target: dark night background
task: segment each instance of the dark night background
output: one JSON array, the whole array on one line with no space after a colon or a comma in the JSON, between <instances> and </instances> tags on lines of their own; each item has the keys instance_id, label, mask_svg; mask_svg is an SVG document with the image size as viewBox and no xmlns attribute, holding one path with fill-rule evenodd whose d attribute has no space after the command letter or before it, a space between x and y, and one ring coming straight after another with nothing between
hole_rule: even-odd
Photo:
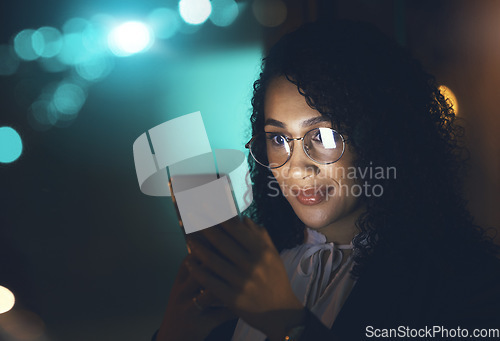
<instances>
[{"instance_id":1,"label":"dark night background","mask_svg":"<svg viewBox=\"0 0 500 341\"><path fill-rule=\"evenodd\" d=\"M62 341L67 340L148 340L159 325L177 268L186 251L170 198L148 197L140 192L133 163L132 144L144 131L173 117L201 110L213 148L242 148L246 138L252 83L258 74L261 54L282 34L306 21L347 18L371 21L411 51L440 82L452 89L458 99L459 115L467 129L472 168L467 183L470 208L480 224L499 228L500 224L500 137L499 88L500 82L500 0L460 1L344 0L286 1L287 18L280 26L263 27L252 12L252 0L239 1L240 15L229 27L217 27L206 21L196 33L180 33L168 40L159 41L146 53L114 59L114 68L106 78L89 86L86 101L76 119L68 127L53 127L44 131L34 129L28 121L29 107L48 83L60 81L67 73L47 73L35 62L22 62L14 75L0 76L0 126L12 126L21 136L24 148L21 157L13 163L0 164L0 284L13 291L17 302L12 311L0 315L0 340ZM140 20L157 7L177 8L177 1L48 0L44 1L3 1L0 5L0 44L11 44L14 36L23 29L50 26L60 28L72 17L90 18L97 13Z\"/></svg>"}]
</instances>

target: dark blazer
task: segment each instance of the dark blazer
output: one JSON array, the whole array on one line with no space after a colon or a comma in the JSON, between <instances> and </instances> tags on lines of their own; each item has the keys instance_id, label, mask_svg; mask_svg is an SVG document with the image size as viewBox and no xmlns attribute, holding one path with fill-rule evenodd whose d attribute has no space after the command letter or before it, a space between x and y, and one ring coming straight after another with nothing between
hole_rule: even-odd
<instances>
[{"instance_id":1,"label":"dark blazer","mask_svg":"<svg viewBox=\"0 0 500 341\"><path fill-rule=\"evenodd\" d=\"M421 249L418 256L407 256L387 253L375 255L364 273L357 281L334 323L331 329L326 328L312 313L308 312L306 327L300 341L377 339L373 336L391 332L408 333L384 338L388 339L410 339L409 333L421 333L422 338L431 339L430 333L434 331L433 339L439 339L447 334L442 328L447 328L449 333L456 332L459 327L462 334L468 332L470 339L485 340L490 338L474 338L472 334L475 328L497 329L500 334L500 260L489 256L472 255L461 261L440 255L439 251L433 252ZM237 320L232 320L214 329L204 341L222 341L231 339ZM493 339L500 340L500 335L497 334Z\"/></svg>"}]
</instances>

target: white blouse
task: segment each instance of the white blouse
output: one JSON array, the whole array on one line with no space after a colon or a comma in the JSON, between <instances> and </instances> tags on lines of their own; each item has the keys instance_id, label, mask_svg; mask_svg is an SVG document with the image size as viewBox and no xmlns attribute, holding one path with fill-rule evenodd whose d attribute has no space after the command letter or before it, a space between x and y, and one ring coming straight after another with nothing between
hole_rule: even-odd
<instances>
[{"instance_id":1,"label":"white blouse","mask_svg":"<svg viewBox=\"0 0 500 341\"><path fill-rule=\"evenodd\" d=\"M327 243L324 235L312 229L306 228L307 236L304 243L292 249L282 250L281 255L294 292L298 299L315 315L319 318L326 327L331 328L335 319L347 297L355 284L355 280L348 274L354 265L351 254L339 270L342 259L342 249L352 249L352 244L344 245L337 245L331 242ZM266 335L239 319L231 341L262 341L266 340ZM336 273L331 275L338 269Z\"/></svg>"}]
</instances>

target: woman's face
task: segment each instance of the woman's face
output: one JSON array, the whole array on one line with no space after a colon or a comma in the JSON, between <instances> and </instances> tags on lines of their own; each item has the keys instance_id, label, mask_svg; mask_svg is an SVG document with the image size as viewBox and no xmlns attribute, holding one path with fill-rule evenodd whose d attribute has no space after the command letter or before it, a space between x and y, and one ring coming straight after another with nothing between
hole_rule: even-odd
<instances>
[{"instance_id":1,"label":"woman's face","mask_svg":"<svg viewBox=\"0 0 500 341\"><path fill-rule=\"evenodd\" d=\"M338 243L349 243L357 232L354 224L361 211L357 191L353 191L352 186L356 184L355 179L349 179L349 172L353 166L354 154L347 143L343 155L337 162L330 164L319 164L309 158L305 153L302 147L302 141L293 141L293 152L290 159L282 166L271 171L278 182L281 190L299 218L306 226L319 231L327 237L327 241L332 241ZM265 131L276 133L292 138L299 138L312 129L321 127L332 128L330 120L309 106L306 102L305 97L298 92L297 86L290 82L284 77L279 77L271 81L265 96Z\"/></svg>"}]
</instances>

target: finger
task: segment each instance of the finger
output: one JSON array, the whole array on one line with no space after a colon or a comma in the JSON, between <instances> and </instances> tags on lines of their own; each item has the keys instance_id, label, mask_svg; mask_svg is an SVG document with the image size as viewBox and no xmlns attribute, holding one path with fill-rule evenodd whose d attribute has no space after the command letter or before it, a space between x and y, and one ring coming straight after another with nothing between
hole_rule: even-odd
<instances>
[{"instance_id":1,"label":"finger","mask_svg":"<svg viewBox=\"0 0 500 341\"><path fill-rule=\"evenodd\" d=\"M177 278L181 281L183 282L184 281L188 278L189 274L189 271L186 265L187 261L187 258L191 255L187 255L183 260L180 265L177 274Z\"/></svg>"},{"instance_id":2,"label":"finger","mask_svg":"<svg viewBox=\"0 0 500 341\"><path fill-rule=\"evenodd\" d=\"M179 295L185 298L186 297L190 298L199 294L202 289L203 291L203 287L191 274L188 279L183 283L181 290L180 289Z\"/></svg>"},{"instance_id":3,"label":"finger","mask_svg":"<svg viewBox=\"0 0 500 341\"><path fill-rule=\"evenodd\" d=\"M197 300L201 306L210 308L223 307L223 305L221 301L207 289L205 289L200 292L197 297Z\"/></svg>"},{"instance_id":4,"label":"finger","mask_svg":"<svg viewBox=\"0 0 500 341\"><path fill-rule=\"evenodd\" d=\"M196 315L201 314L209 310L221 308L226 308L218 298L204 290L204 292L193 296L190 300L190 313Z\"/></svg>"},{"instance_id":5,"label":"finger","mask_svg":"<svg viewBox=\"0 0 500 341\"><path fill-rule=\"evenodd\" d=\"M216 254L203 245L193 240L190 243L193 256L197 257L203 264L206 267L222 279L229 283L238 284L241 280L240 271L230 262L226 259Z\"/></svg>"},{"instance_id":6,"label":"finger","mask_svg":"<svg viewBox=\"0 0 500 341\"><path fill-rule=\"evenodd\" d=\"M271 236L270 236L268 231L265 227L255 223L253 220L248 217L245 216L244 219L245 224L258 233L267 244L274 246L274 242L272 240Z\"/></svg>"},{"instance_id":7,"label":"finger","mask_svg":"<svg viewBox=\"0 0 500 341\"><path fill-rule=\"evenodd\" d=\"M199 282L195 280L188 269L187 264L191 261L196 261L194 256L188 255L181 264L181 269L179 269L179 273L183 272L182 273L183 277L179 278L181 287L178 293L180 297L186 298L186 297L190 298L199 293L202 288Z\"/></svg>"},{"instance_id":8,"label":"finger","mask_svg":"<svg viewBox=\"0 0 500 341\"><path fill-rule=\"evenodd\" d=\"M232 290L230 286L224 281L218 278L212 273L207 269L200 265L195 262L188 262L188 268L192 276L205 288L211 292L217 297L225 304L227 305L231 300L234 295Z\"/></svg>"},{"instance_id":9,"label":"finger","mask_svg":"<svg viewBox=\"0 0 500 341\"><path fill-rule=\"evenodd\" d=\"M211 227L213 228L203 230L203 233L206 239L229 261L239 267L247 268L248 266L249 253L244 246L239 243L220 227Z\"/></svg>"},{"instance_id":10,"label":"finger","mask_svg":"<svg viewBox=\"0 0 500 341\"><path fill-rule=\"evenodd\" d=\"M220 224L220 225L228 234L242 245L244 246L247 251L252 254L257 250L264 246L268 243L267 238L264 236L265 229L261 227L256 224L250 219L245 217L245 220L241 220L237 217L226 221Z\"/></svg>"},{"instance_id":11,"label":"finger","mask_svg":"<svg viewBox=\"0 0 500 341\"><path fill-rule=\"evenodd\" d=\"M202 304L199 300L197 296L193 296L191 299L191 304L190 308L191 310L191 314L197 315L195 314L201 314L207 307Z\"/></svg>"},{"instance_id":12,"label":"finger","mask_svg":"<svg viewBox=\"0 0 500 341\"><path fill-rule=\"evenodd\" d=\"M249 240L254 238L253 231L238 217L234 217L220 224L219 224L225 232L233 238L248 250L248 244Z\"/></svg>"}]
</instances>

